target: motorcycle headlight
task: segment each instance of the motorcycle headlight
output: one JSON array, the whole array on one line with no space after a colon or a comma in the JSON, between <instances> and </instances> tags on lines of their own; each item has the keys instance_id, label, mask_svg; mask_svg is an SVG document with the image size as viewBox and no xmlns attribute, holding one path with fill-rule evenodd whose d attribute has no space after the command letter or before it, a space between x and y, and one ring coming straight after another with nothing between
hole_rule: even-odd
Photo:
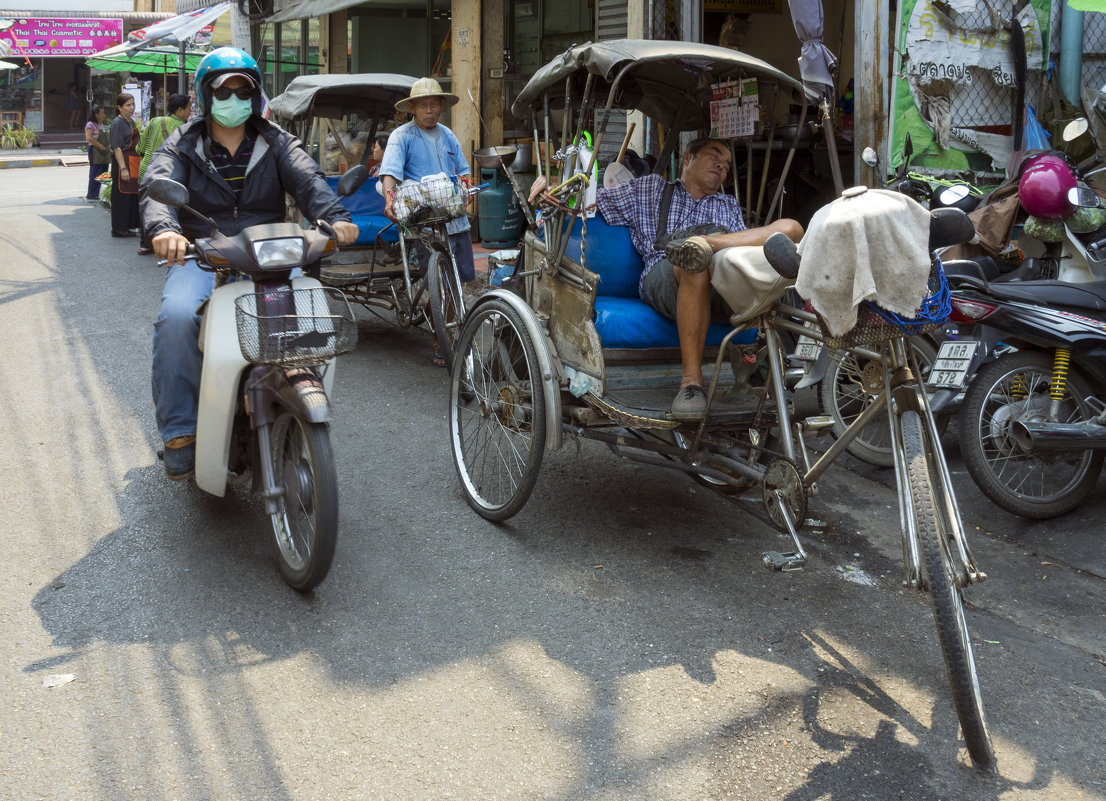
<instances>
[{"instance_id":1,"label":"motorcycle headlight","mask_svg":"<svg viewBox=\"0 0 1106 801\"><path fill-rule=\"evenodd\" d=\"M303 237L292 237L288 238L270 239L252 243L255 259L259 267L265 268L288 267L295 267L301 265L304 259L305 243Z\"/></svg>"}]
</instances>

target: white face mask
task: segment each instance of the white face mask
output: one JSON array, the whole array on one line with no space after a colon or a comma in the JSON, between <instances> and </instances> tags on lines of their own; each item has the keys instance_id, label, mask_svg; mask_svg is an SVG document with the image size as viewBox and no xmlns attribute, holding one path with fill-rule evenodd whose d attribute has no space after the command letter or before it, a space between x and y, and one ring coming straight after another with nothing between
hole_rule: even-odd
<instances>
[{"instance_id":1,"label":"white face mask","mask_svg":"<svg viewBox=\"0 0 1106 801\"><path fill-rule=\"evenodd\" d=\"M252 115L253 105L252 99L242 100L233 95L225 100L213 99L211 114L214 120L225 127L235 127L244 123Z\"/></svg>"}]
</instances>

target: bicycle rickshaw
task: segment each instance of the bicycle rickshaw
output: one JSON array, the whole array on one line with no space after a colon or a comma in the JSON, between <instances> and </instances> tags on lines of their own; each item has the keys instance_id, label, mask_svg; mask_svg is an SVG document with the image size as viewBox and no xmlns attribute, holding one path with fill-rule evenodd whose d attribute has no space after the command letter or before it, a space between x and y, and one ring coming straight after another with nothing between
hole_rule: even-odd
<instances>
[{"instance_id":1,"label":"bicycle rickshaw","mask_svg":"<svg viewBox=\"0 0 1106 801\"><path fill-rule=\"evenodd\" d=\"M342 289L348 299L379 315L379 310L393 313L399 327L426 324L438 338L448 367L464 313L464 301L459 274L444 230L447 221L466 213L468 198L473 192L466 181L445 177L403 185L397 192L398 225L384 215L384 198L378 190L378 177L366 179L353 195L341 199L361 231L356 244L344 247L323 270L320 279L325 284ZM292 80L285 92L271 100L270 111L282 126L298 135L323 168L332 187L336 187L341 172L365 166L375 138L395 116L395 103L407 97L417 79L404 74L303 75ZM345 141L346 126L351 118L358 121L357 140Z\"/></svg>"},{"instance_id":2,"label":"bicycle rickshaw","mask_svg":"<svg viewBox=\"0 0 1106 801\"><path fill-rule=\"evenodd\" d=\"M622 40L576 46L538 70L511 108L516 117L529 116L535 132L544 121L545 176L555 160L562 179L543 204L541 234L525 234L522 262L506 288L492 289L471 305L460 335L450 388L450 437L455 464L467 502L484 518L501 521L520 511L535 485L545 450L557 450L567 438L596 439L621 457L676 469L726 495L758 490L772 522L791 537L794 552L764 554L765 565L780 570L801 569L806 556L798 533L819 478L870 420L886 414L893 442L907 583L930 594L955 704L973 764L986 769L994 763L961 597L962 588L985 577L971 558L923 382L906 335L936 323L891 326L869 308L861 311L862 324L841 339L828 336L815 312L773 299L731 326L713 326L708 337L708 412L701 422L681 423L667 413L681 374L675 327L637 298L641 263L626 230L581 214L591 165L573 164L582 126L593 126L599 153L611 109L640 110L667 129L657 165L666 166L681 132L709 130L711 96L723 86L755 79L759 95L807 101L802 85L764 62L729 49L691 43ZM833 423L829 418L794 419L785 373L784 337L804 334L826 347L855 354L875 367L867 378L878 397L820 457L811 454L803 435ZM762 386L753 386L734 404L729 397L731 347L763 353ZM961 211L936 217L929 249L971 237L971 226ZM793 278L799 269L794 244L780 235L763 249L773 265ZM934 260L930 306L948 295L938 262ZM559 139L550 122L550 110L564 108ZM924 269L930 253L921 245Z\"/></svg>"}]
</instances>

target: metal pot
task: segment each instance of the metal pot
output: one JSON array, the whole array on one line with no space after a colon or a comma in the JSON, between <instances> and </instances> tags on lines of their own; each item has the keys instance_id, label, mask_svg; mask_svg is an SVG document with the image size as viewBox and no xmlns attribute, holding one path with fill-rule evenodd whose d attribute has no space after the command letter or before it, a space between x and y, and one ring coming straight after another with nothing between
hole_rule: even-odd
<instances>
[{"instance_id":1,"label":"metal pot","mask_svg":"<svg viewBox=\"0 0 1106 801\"><path fill-rule=\"evenodd\" d=\"M518 145L503 145L477 150L473 154L478 166L482 168L498 168L504 165L510 166L517 153Z\"/></svg>"},{"instance_id":2,"label":"metal pot","mask_svg":"<svg viewBox=\"0 0 1106 801\"><path fill-rule=\"evenodd\" d=\"M529 172L533 167L532 161L533 147L532 142L525 142L517 146L517 153L513 162L509 165L509 169L513 172Z\"/></svg>"}]
</instances>

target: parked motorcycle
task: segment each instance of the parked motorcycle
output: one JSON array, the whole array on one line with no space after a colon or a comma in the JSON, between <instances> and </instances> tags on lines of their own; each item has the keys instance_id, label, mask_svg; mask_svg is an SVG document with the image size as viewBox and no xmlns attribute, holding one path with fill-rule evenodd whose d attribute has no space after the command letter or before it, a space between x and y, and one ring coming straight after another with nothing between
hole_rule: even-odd
<instances>
[{"instance_id":1,"label":"parked motorcycle","mask_svg":"<svg viewBox=\"0 0 1106 801\"><path fill-rule=\"evenodd\" d=\"M973 342L972 331L982 327L997 332L1005 344L1017 348L982 365L969 384L959 418L961 449L970 475L986 496L1005 510L1032 519L1048 519L1075 509L1094 490L1106 451L1106 368L1106 281L1072 284L1056 281L998 284L962 275L954 283L952 295L953 318L960 326L962 341L939 354L934 371L946 371L966 382L981 353L989 351L987 342ZM1092 191L1074 188L1067 194L1073 204L1085 207L1098 206L1098 198Z\"/></svg>"},{"instance_id":2,"label":"parked motorcycle","mask_svg":"<svg viewBox=\"0 0 1106 801\"><path fill-rule=\"evenodd\" d=\"M337 250L333 231L321 220L313 230L291 222L249 226L233 237L222 234L214 221L188 206L188 188L167 178L152 181L146 190L154 200L194 215L211 226L211 236L196 240L190 248L201 268L216 273L216 286L203 311L199 342L203 356L196 437L195 482L200 489L222 498L229 486L251 484L263 499L272 530L274 555L285 582L302 593L317 586L328 573L336 547L338 515L337 475L329 437L330 402L334 373L333 357L354 349L358 332L351 308L340 290L322 286L316 278L322 260ZM308 275L292 277L297 268Z\"/></svg>"}]
</instances>

